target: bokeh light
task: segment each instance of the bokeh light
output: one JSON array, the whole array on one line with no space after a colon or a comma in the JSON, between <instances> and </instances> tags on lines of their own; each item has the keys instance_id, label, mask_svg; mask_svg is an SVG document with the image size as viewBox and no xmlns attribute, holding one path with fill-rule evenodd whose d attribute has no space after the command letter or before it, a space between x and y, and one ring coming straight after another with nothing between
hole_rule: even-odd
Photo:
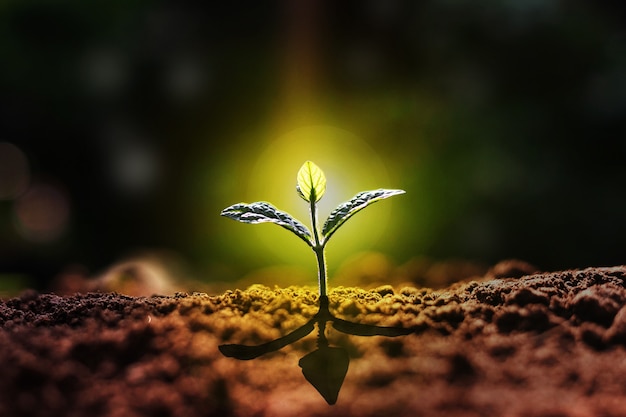
<instances>
[{"instance_id":1,"label":"bokeh light","mask_svg":"<svg viewBox=\"0 0 626 417\"><path fill-rule=\"evenodd\" d=\"M70 211L70 206L68 198L58 187L48 184L36 184L29 187L28 191L17 200L14 208L15 214L15 225L21 236L30 241L37 243L49 243L61 237L67 229L69 225Z\"/></svg>"},{"instance_id":2,"label":"bokeh light","mask_svg":"<svg viewBox=\"0 0 626 417\"><path fill-rule=\"evenodd\" d=\"M15 198L25 191L28 186L30 177L29 165L26 155L16 146L7 142L0 142L0 200L10 200Z\"/></svg>"},{"instance_id":3,"label":"bokeh light","mask_svg":"<svg viewBox=\"0 0 626 417\"><path fill-rule=\"evenodd\" d=\"M151 141L144 138L126 126L117 126L106 133L105 155L108 163L110 184L122 195L135 199L150 193L158 184L161 166L160 158Z\"/></svg>"}]
</instances>

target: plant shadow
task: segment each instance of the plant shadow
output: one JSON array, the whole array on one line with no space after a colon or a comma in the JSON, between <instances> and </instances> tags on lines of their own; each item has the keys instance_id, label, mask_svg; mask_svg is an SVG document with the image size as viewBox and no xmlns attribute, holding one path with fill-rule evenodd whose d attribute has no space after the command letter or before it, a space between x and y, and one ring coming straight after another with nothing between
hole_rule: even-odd
<instances>
[{"instance_id":1,"label":"plant shadow","mask_svg":"<svg viewBox=\"0 0 626 417\"><path fill-rule=\"evenodd\" d=\"M319 310L308 322L292 332L282 337L260 345L254 345L228 344L219 346L220 352L225 356L243 360L251 360L267 353L273 352L297 341L311 333L317 324L318 331L317 340L317 349L301 358L299 364L306 379L322 396L331 405L335 404L349 366L349 356L346 349L339 347L330 347L325 334L326 324L330 322L335 330L344 333L359 336L380 336L395 337L409 334L413 332L411 328L390 327L356 323L337 318L330 313L328 296L321 296Z\"/></svg>"}]
</instances>

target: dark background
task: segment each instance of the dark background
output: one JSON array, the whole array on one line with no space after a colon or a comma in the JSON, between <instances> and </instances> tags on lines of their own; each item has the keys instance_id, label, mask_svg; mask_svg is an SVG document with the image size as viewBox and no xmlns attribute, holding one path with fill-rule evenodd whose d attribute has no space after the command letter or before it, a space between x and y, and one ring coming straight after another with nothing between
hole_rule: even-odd
<instances>
[{"instance_id":1,"label":"dark background","mask_svg":"<svg viewBox=\"0 0 626 417\"><path fill-rule=\"evenodd\" d=\"M418 255L442 260L459 258L490 264L511 257L524 259L546 270L626 263L626 8L621 1L495 0L242 2L10 0L0 4L0 147L0 191L0 276L8 285L42 286L72 264L94 274L139 249L166 248L181 257L201 280L232 278L264 265L281 263L270 255L245 263L246 256L223 244L233 226L217 215L222 208L244 198L228 188L228 178L255 161L271 135L313 124L333 125L354 133L375 151L406 195L393 206L398 225L391 228L390 244L381 246L399 263Z\"/></svg>"}]
</instances>

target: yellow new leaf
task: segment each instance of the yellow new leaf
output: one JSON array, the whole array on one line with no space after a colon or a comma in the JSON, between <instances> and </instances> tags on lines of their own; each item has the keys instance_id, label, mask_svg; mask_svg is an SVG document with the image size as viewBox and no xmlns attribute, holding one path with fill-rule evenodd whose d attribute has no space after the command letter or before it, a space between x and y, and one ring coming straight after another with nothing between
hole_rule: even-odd
<instances>
[{"instance_id":1,"label":"yellow new leaf","mask_svg":"<svg viewBox=\"0 0 626 417\"><path fill-rule=\"evenodd\" d=\"M324 194L326 189L326 178L322 170L317 165L310 161L306 161L300 169L297 175L297 190L300 196L305 200L309 202L316 202L320 200Z\"/></svg>"}]
</instances>

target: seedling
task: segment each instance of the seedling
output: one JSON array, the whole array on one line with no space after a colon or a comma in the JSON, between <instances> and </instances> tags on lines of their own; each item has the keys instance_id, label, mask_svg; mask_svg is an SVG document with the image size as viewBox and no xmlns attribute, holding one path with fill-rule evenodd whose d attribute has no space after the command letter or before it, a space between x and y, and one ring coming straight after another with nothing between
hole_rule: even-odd
<instances>
[{"instance_id":1,"label":"seedling","mask_svg":"<svg viewBox=\"0 0 626 417\"><path fill-rule=\"evenodd\" d=\"M325 258L325 247L331 237L353 215L374 202L399 194L404 194L404 190L382 189L361 192L332 211L321 229L318 229L317 212L317 203L324 195L326 188L326 178L321 169L311 161L306 161L298 172L296 191L310 206L312 232L303 224L287 213L279 210L267 202L243 203L233 205L223 210L221 215L246 223L274 223L292 232L310 246L316 256L318 268L319 292L319 310L308 322L290 333L275 340L255 346L235 344L220 345L219 349L225 356L245 360L253 359L267 353L275 351L302 338L312 332L316 323L318 327L318 349L300 359L299 364L305 377L331 405L335 403L349 365L349 357L346 349L329 346L325 333L326 323L331 322L336 330L348 334L360 336L371 336L378 335L392 337L410 334L412 329L378 326L350 322L333 316L329 310L329 301L326 294L327 282L327 272Z\"/></svg>"},{"instance_id":2,"label":"seedling","mask_svg":"<svg viewBox=\"0 0 626 417\"><path fill-rule=\"evenodd\" d=\"M355 214L372 203L397 195L405 193L405 190L393 189L381 189L359 192L350 200L341 204L331 212L320 231L318 225L317 204L325 193L327 181L323 171L310 160L303 164L298 173L296 190L302 199L309 203L310 209L311 230L287 213L279 210L268 202L241 203L232 205L222 211L220 215L245 223L255 224L262 223L274 223L290 231L300 238L312 249L316 256L318 269L318 278L320 299L327 297L327 270L325 258L325 249L329 240L342 225Z\"/></svg>"}]
</instances>

